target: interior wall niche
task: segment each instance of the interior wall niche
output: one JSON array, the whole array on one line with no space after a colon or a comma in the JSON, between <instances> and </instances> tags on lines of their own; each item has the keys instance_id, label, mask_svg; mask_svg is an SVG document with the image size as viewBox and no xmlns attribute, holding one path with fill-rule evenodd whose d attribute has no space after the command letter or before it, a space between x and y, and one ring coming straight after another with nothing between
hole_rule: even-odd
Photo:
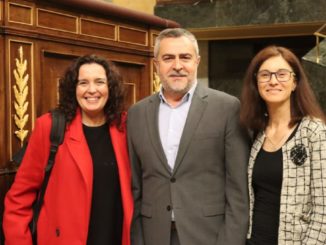
<instances>
[{"instance_id":1,"label":"interior wall niche","mask_svg":"<svg viewBox=\"0 0 326 245\"><path fill-rule=\"evenodd\" d=\"M277 45L286 47L292 50L300 59L310 50L315 46L315 38L312 34L311 36L269 38L244 39L228 40L219 40L209 41L209 87L220 90L239 97L241 92L242 82L247 68L251 60L259 50L269 45Z\"/></svg>"}]
</instances>

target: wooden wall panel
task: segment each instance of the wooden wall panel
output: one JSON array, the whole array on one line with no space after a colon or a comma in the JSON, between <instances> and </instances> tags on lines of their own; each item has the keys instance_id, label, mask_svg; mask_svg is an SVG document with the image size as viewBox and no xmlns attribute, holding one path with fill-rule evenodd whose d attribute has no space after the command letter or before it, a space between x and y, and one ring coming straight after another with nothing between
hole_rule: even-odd
<instances>
[{"instance_id":1,"label":"wooden wall panel","mask_svg":"<svg viewBox=\"0 0 326 245\"><path fill-rule=\"evenodd\" d=\"M137 45L146 46L148 45L148 32L144 30L140 29L132 28L124 26L119 26L119 38L118 36L120 42L128 43Z\"/></svg>"},{"instance_id":2,"label":"wooden wall panel","mask_svg":"<svg viewBox=\"0 0 326 245\"><path fill-rule=\"evenodd\" d=\"M32 25L33 23L33 9L31 6L22 4L14 3L8 3L9 6L8 21L14 23L18 23L28 25Z\"/></svg>"},{"instance_id":3,"label":"wooden wall panel","mask_svg":"<svg viewBox=\"0 0 326 245\"><path fill-rule=\"evenodd\" d=\"M5 87L7 83L6 84L5 67L5 45L3 37L0 36L0 123L1 121L0 130L0 172L3 167L4 167L5 163L5 159L7 158L7 152L6 135L6 130L7 126L6 121L6 98Z\"/></svg>"},{"instance_id":4,"label":"wooden wall panel","mask_svg":"<svg viewBox=\"0 0 326 245\"><path fill-rule=\"evenodd\" d=\"M40 27L53 30L57 30L67 32L74 33L78 33L78 17L73 15L66 14L54 11L38 8L37 11L37 26Z\"/></svg>"},{"instance_id":5,"label":"wooden wall panel","mask_svg":"<svg viewBox=\"0 0 326 245\"><path fill-rule=\"evenodd\" d=\"M41 101L38 106L37 110L39 115L43 114L56 107L59 99L59 89L58 91L60 77L62 77L66 69L72 62L75 57L71 55L69 55L47 52L43 52L42 63L42 72L41 76L42 84L36 95ZM45 98L47 99L40 99Z\"/></svg>"},{"instance_id":6,"label":"wooden wall panel","mask_svg":"<svg viewBox=\"0 0 326 245\"><path fill-rule=\"evenodd\" d=\"M86 14L81 14L76 12L71 9L59 9L54 5L47 7L44 3L39 6L37 3L33 3L33 0L8 0L7 18L6 21L9 27L20 28L24 25L29 25L31 30L42 35L47 36L46 38L57 39L59 34L61 38L73 39L86 42L90 45L99 44L120 47L125 51L132 52L136 49L147 52L151 51L153 40L148 25L143 25L139 23L132 24L132 22L124 23L119 20L106 18L102 15L96 16L89 16ZM39 1L41 3L46 1Z\"/></svg>"},{"instance_id":7,"label":"wooden wall panel","mask_svg":"<svg viewBox=\"0 0 326 245\"><path fill-rule=\"evenodd\" d=\"M142 95L140 90L142 79L144 75L143 73L144 65L140 64L133 64L122 62L116 62L117 67L118 67L120 72L123 77L124 85L126 92L126 106L128 107L133 104L138 100L140 99Z\"/></svg>"},{"instance_id":8,"label":"wooden wall panel","mask_svg":"<svg viewBox=\"0 0 326 245\"><path fill-rule=\"evenodd\" d=\"M3 2L4 1L0 0L0 21L4 20L3 19L2 17L3 15Z\"/></svg>"},{"instance_id":9,"label":"wooden wall panel","mask_svg":"<svg viewBox=\"0 0 326 245\"><path fill-rule=\"evenodd\" d=\"M94 20L81 18L80 21L80 34L84 34L83 35L95 37L102 38L115 41L117 40L117 30L116 25L109 23Z\"/></svg>"}]
</instances>

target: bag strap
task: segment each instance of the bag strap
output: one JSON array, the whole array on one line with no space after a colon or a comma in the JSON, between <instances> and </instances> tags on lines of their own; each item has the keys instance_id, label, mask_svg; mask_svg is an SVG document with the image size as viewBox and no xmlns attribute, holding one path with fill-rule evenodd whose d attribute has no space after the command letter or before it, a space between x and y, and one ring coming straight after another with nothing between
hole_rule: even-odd
<instances>
[{"instance_id":1,"label":"bag strap","mask_svg":"<svg viewBox=\"0 0 326 245\"><path fill-rule=\"evenodd\" d=\"M43 181L37 198L34 207L33 214L33 218L30 226L33 237L35 240L34 234L36 234L36 227L40 211L42 206L45 193L51 172L55 162L55 156L57 152L58 147L63 142L66 124L65 118L64 114L57 110L53 110L51 113L52 119L52 123L50 137L51 146L50 147L50 152L47 165L45 169L45 173Z\"/></svg>"}]
</instances>

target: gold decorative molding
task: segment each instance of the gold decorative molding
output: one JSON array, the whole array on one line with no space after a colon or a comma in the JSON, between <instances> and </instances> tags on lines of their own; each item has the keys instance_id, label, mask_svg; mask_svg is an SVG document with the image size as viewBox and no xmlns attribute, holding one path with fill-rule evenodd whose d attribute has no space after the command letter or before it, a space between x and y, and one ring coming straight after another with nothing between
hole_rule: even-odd
<instances>
[{"instance_id":1,"label":"gold decorative molding","mask_svg":"<svg viewBox=\"0 0 326 245\"><path fill-rule=\"evenodd\" d=\"M15 134L20 141L22 146L27 135L29 131L24 129L27 123L29 118L29 114L26 114L28 107L27 94L28 96L28 85L29 75L25 73L27 69L27 60L23 58L23 48L21 45L18 50L19 54L19 59L17 58L15 59L16 63L16 69L13 71L16 83L13 87L15 98L14 107L16 112L14 116L15 123L18 128L15 132Z\"/></svg>"},{"instance_id":2,"label":"gold decorative molding","mask_svg":"<svg viewBox=\"0 0 326 245\"><path fill-rule=\"evenodd\" d=\"M159 77L157 73L155 71L154 73L153 86L152 91L153 89L153 94L159 92L161 88L161 82Z\"/></svg>"}]
</instances>

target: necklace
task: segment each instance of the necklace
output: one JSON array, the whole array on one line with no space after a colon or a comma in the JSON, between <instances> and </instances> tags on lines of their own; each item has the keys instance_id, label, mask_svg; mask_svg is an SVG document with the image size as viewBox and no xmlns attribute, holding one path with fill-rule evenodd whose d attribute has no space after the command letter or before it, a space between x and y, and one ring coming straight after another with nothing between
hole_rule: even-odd
<instances>
[{"instance_id":1,"label":"necklace","mask_svg":"<svg viewBox=\"0 0 326 245\"><path fill-rule=\"evenodd\" d=\"M295 127L291 129L284 134L281 138L281 139L276 142L272 140L271 140L270 136L268 136L264 131L264 134L266 139L272 147L274 151L278 150L284 143L284 141L293 131L293 130Z\"/></svg>"},{"instance_id":2,"label":"necklace","mask_svg":"<svg viewBox=\"0 0 326 245\"><path fill-rule=\"evenodd\" d=\"M273 149L274 150L278 150L281 145L283 144L280 144L284 142L283 141L287 135L286 133L279 141L275 142L274 142L269 138L271 137L268 137L265 133L265 137L268 142L269 142Z\"/></svg>"}]
</instances>

